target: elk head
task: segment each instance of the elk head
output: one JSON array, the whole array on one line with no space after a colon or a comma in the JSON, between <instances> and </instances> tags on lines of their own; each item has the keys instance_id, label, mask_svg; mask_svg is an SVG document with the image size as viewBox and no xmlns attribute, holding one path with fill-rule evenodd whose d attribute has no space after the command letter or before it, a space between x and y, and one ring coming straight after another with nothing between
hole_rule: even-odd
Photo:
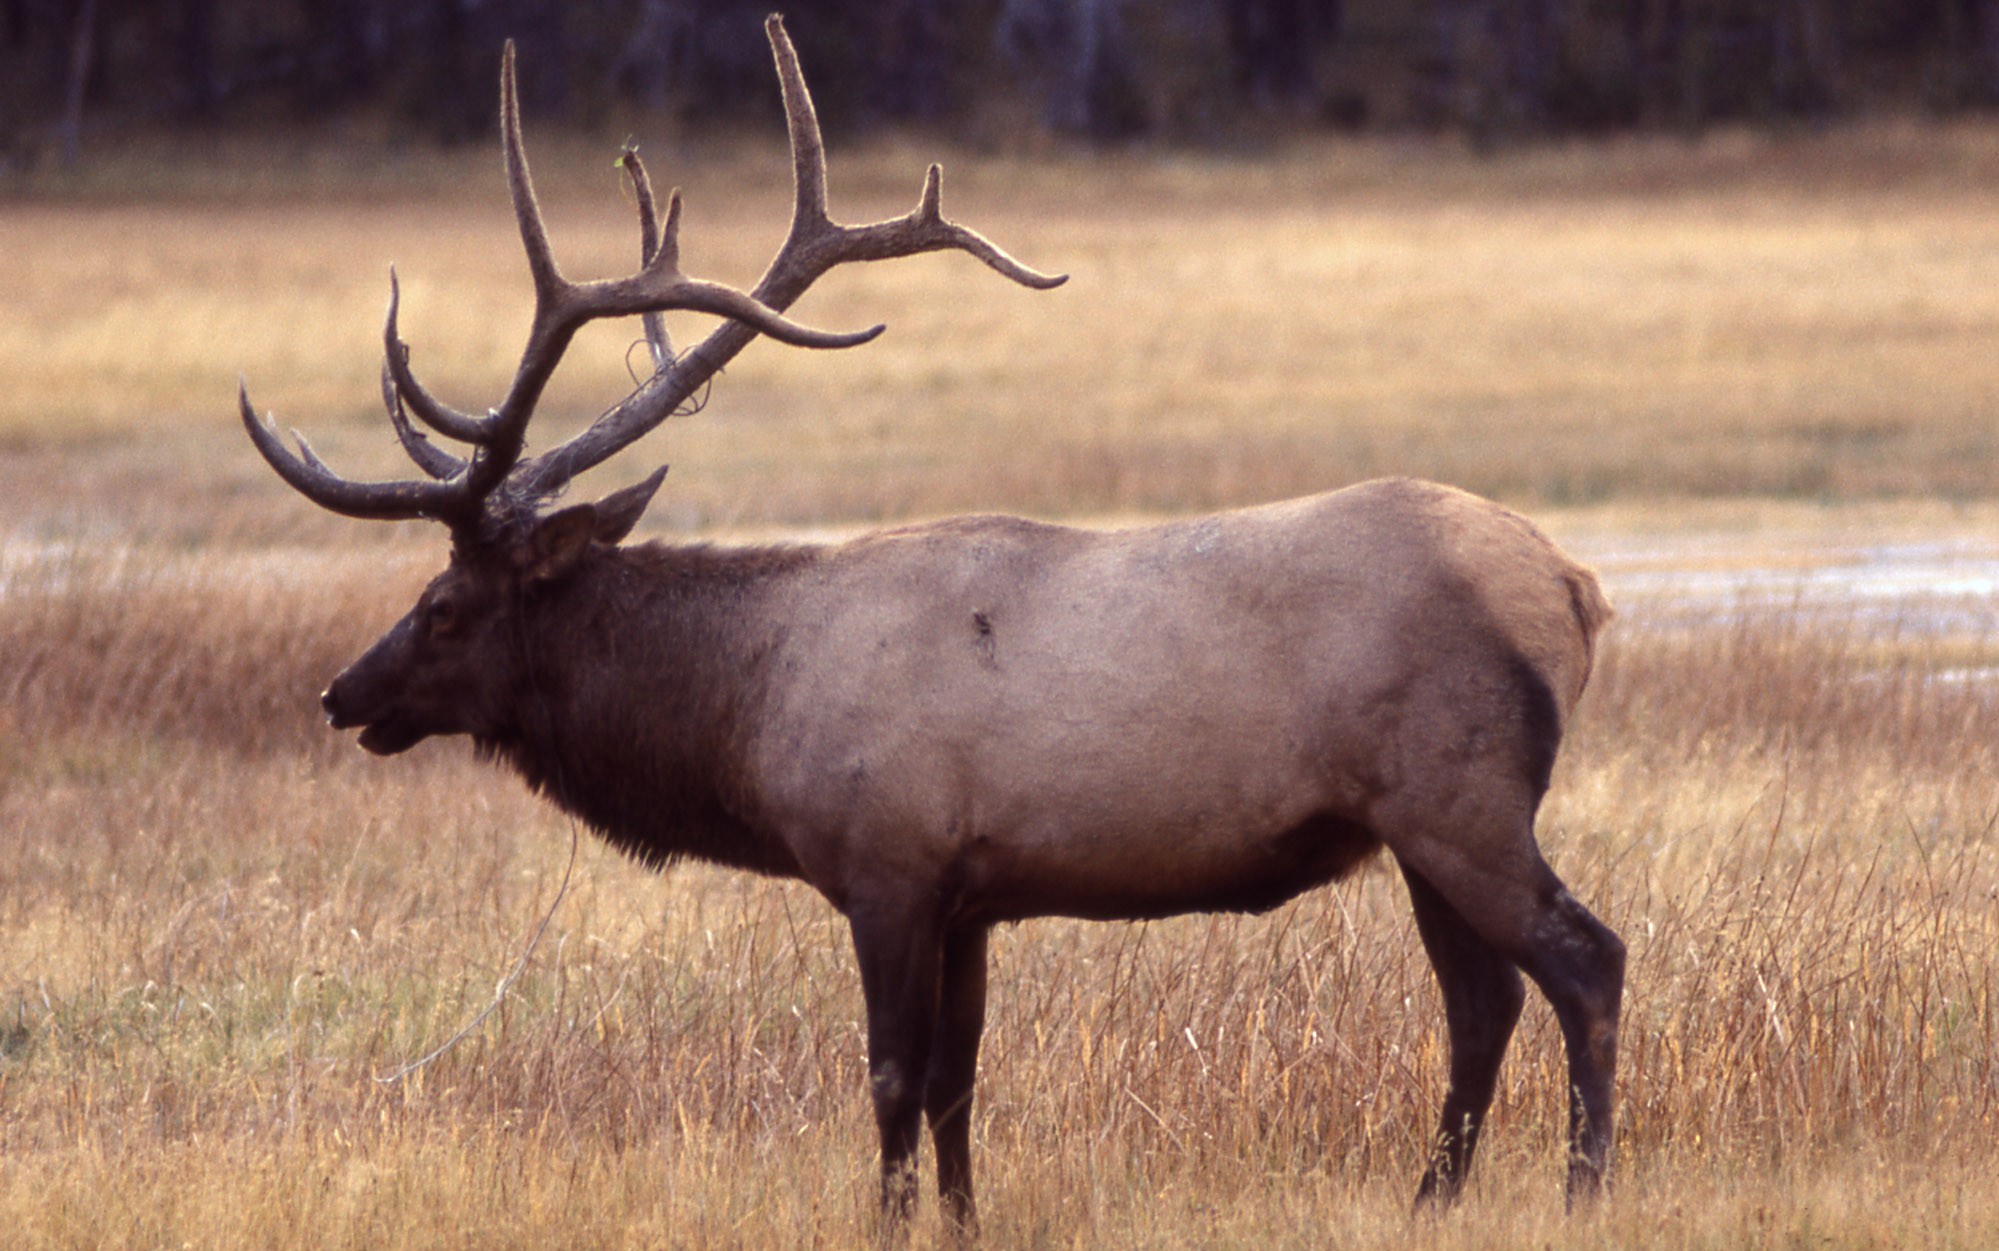
<instances>
[{"instance_id":1,"label":"elk head","mask_svg":"<svg viewBox=\"0 0 1999 1251\"><path fill-rule=\"evenodd\" d=\"M1043 290L1061 284L1066 276L1039 274L940 212L940 167L930 166L917 207L900 217L860 226L837 223L828 215L824 150L814 108L783 24L775 14L766 23L786 107L796 193L789 235L750 293L685 276L679 267L680 192L671 193L662 230L645 170L629 148L621 161L638 194L642 267L625 279L572 282L556 266L534 192L523 146L510 41L501 73L501 123L507 180L536 294L526 347L506 396L482 417L451 409L417 382L398 331L399 290L393 271L384 335L383 400L398 440L425 478L386 482L354 482L329 470L300 435L293 453L239 392L241 418L255 446L282 479L323 508L357 518L437 520L451 530L453 558L406 616L329 686L322 703L335 728L363 727L361 745L378 753L400 752L431 735L467 733L490 743L510 736L509 692L527 680L516 640L521 611L562 581L593 544L617 544L635 525L666 471L597 503L544 511L574 477L639 439L676 412L759 332L794 346L837 349L870 341L885 327L841 334L808 329L781 315L818 277L839 264L951 249L969 253L1018 283ZM527 422L575 332L593 319L641 315L655 372L578 436L524 461ZM701 310L727 319L692 349L675 354L657 314L669 309ZM464 458L437 445L409 420L411 412L427 428L471 449Z\"/></svg>"},{"instance_id":2,"label":"elk head","mask_svg":"<svg viewBox=\"0 0 1999 1251\"><path fill-rule=\"evenodd\" d=\"M326 716L333 729L362 728L359 745L376 754L397 754L429 736L464 733L489 746L518 738L521 710L533 705L524 697L533 680L523 645L520 615L535 596L560 585L593 543L615 545L632 530L666 474L663 466L646 480L600 500L530 517L512 530L456 543L450 565L428 585L413 608L362 656L338 676L321 697Z\"/></svg>"}]
</instances>

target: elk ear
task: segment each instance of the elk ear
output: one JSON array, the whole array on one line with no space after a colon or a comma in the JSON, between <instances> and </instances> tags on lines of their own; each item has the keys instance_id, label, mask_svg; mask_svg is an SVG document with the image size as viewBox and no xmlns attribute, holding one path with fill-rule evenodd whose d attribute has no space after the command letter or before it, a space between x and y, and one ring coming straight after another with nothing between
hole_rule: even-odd
<instances>
[{"instance_id":1,"label":"elk ear","mask_svg":"<svg viewBox=\"0 0 1999 1251\"><path fill-rule=\"evenodd\" d=\"M600 543L616 544L627 536L635 526L663 481L668 467L662 466L644 481L606 496L595 504L596 516L594 538Z\"/></svg>"},{"instance_id":2,"label":"elk ear","mask_svg":"<svg viewBox=\"0 0 1999 1251\"><path fill-rule=\"evenodd\" d=\"M582 504L559 511L540 520L532 532L513 552L514 565L527 586L560 578L572 570L593 541L599 521L597 505Z\"/></svg>"}]
</instances>

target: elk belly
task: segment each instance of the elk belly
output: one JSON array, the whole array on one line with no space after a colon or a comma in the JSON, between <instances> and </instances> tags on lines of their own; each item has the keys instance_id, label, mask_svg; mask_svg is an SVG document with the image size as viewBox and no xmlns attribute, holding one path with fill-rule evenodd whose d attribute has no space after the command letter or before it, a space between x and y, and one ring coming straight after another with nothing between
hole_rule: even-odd
<instances>
[{"instance_id":1,"label":"elk belly","mask_svg":"<svg viewBox=\"0 0 1999 1251\"><path fill-rule=\"evenodd\" d=\"M1098 920L1155 918L1200 911L1264 912L1347 873L1379 849L1380 841L1358 822L1332 814L1316 814L1275 830L1231 829L1116 831L1102 837L1066 830L1062 836L1016 842L974 836L967 853L963 898L957 914L979 921L1007 921L1039 916L1067 916Z\"/></svg>"}]
</instances>

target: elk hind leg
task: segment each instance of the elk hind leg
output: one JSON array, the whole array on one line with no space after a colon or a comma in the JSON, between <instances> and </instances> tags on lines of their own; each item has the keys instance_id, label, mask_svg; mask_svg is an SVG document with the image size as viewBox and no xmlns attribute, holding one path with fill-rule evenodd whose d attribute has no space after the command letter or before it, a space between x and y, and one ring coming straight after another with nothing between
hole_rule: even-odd
<instances>
[{"instance_id":1,"label":"elk hind leg","mask_svg":"<svg viewBox=\"0 0 1999 1251\"><path fill-rule=\"evenodd\" d=\"M1571 1202L1595 1195L1607 1177L1612 1142L1614 1078L1626 949L1617 935L1595 917L1549 872L1552 889L1547 891L1534 930L1533 952L1521 963L1552 1004L1566 1044L1569 1075L1569 1144L1568 1195Z\"/></svg>"},{"instance_id":2,"label":"elk hind leg","mask_svg":"<svg viewBox=\"0 0 1999 1251\"><path fill-rule=\"evenodd\" d=\"M1422 875L1403 865L1419 932L1441 988L1450 1040L1450 1074L1432 1157L1419 1186L1417 1203L1448 1204L1457 1197L1467 1176L1496 1083L1497 1074L1526 996L1520 971L1481 937Z\"/></svg>"},{"instance_id":3,"label":"elk hind leg","mask_svg":"<svg viewBox=\"0 0 1999 1251\"><path fill-rule=\"evenodd\" d=\"M1612 1141L1615 1066L1626 949L1620 939L1577 900L1534 851L1524 881L1516 874L1445 883L1426 873L1471 927L1532 979L1551 1004L1564 1038L1569 1080L1569 1138L1568 1194L1571 1202L1593 1195L1607 1177Z\"/></svg>"},{"instance_id":4,"label":"elk hind leg","mask_svg":"<svg viewBox=\"0 0 1999 1251\"><path fill-rule=\"evenodd\" d=\"M1478 802L1476 790L1466 790L1449 822L1409 820L1388 825L1399 833L1385 839L1410 872L1421 877L1479 939L1526 974L1550 1001L1565 1039L1570 1095L1568 1191L1572 1202L1595 1192L1607 1174L1612 1136L1614 1075L1625 957L1623 942L1574 898L1541 857L1533 841L1533 802L1516 797L1495 803ZM1440 830L1475 831L1471 837L1441 835Z\"/></svg>"}]
</instances>

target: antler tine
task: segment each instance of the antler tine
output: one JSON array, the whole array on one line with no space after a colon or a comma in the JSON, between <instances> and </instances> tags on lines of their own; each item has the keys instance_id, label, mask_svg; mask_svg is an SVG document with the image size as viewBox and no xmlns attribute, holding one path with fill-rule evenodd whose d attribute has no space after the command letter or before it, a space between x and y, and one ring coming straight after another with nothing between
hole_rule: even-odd
<instances>
[{"instance_id":1,"label":"antler tine","mask_svg":"<svg viewBox=\"0 0 1999 1251\"><path fill-rule=\"evenodd\" d=\"M390 266L391 291L384 327L384 345L385 365L397 391L419 418L436 431L461 442L474 443L487 436L486 420L453 409L434 398L415 377L409 366L409 347L400 339L398 327L400 291L395 268Z\"/></svg>"},{"instance_id":2,"label":"antler tine","mask_svg":"<svg viewBox=\"0 0 1999 1251\"><path fill-rule=\"evenodd\" d=\"M562 277L555 262L533 186L522 134L515 66L515 43L510 39L504 44L501 73L501 124L504 167L520 236L535 290L535 306L527 343L505 399L483 419L475 419L477 428L466 441L474 443L474 454L464 479L467 491L483 500L513 469L524 447L526 426L542 391L581 321L570 322L561 315L569 285Z\"/></svg>"},{"instance_id":3,"label":"antler tine","mask_svg":"<svg viewBox=\"0 0 1999 1251\"><path fill-rule=\"evenodd\" d=\"M620 158L619 164L631 181L638 206L641 229L641 265L649 265L661 248L655 203L650 182L634 144L628 142ZM656 372L672 360L675 355L661 315L656 311L642 314L642 328ZM670 193L666 245L674 250L674 262L677 266L678 230L681 202L678 187Z\"/></svg>"},{"instance_id":4,"label":"antler tine","mask_svg":"<svg viewBox=\"0 0 1999 1251\"><path fill-rule=\"evenodd\" d=\"M449 480L465 470L469 462L439 448L409 423L405 410L403 397L397 388L392 371L386 363L382 372L382 394L386 410L399 441L413 461L434 480Z\"/></svg>"},{"instance_id":5,"label":"antler tine","mask_svg":"<svg viewBox=\"0 0 1999 1251\"><path fill-rule=\"evenodd\" d=\"M1023 264L976 231L943 218L941 210L941 166L934 163L929 166L917 209L904 218L859 229L866 230L898 227L908 221L913 233L924 237L921 250L961 250L973 256L1012 281L1032 289L1046 290L1061 286L1067 281L1067 274L1045 274Z\"/></svg>"},{"instance_id":6,"label":"antler tine","mask_svg":"<svg viewBox=\"0 0 1999 1251\"><path fill-rule=\"evenodd\" d=\"M396 520L431 518L456 524L468 516L468 499L457 482L400 481L381 483L364 483L341 478L324 465L299 435L299 454L290 451L265 419L259 417L249 401L246 383L239 379L239 405L242 422L258 451L284 481L312 501L333 512L354 518Z\"/></svg>"},{"instance_id":7,"label":"antler tine","mask_svg":"<svg viewBox=\"0 0 1999 1251\"><path fill-rule=\"evenodd\" d=\"M827 172L823 138L813 101L781 15L773 12L765 21L766 37L772 48L786 114L788 135L792 153L795 194L792 233L824 231L832 226L828 206Z\"/></svg>"},{"instance_id":8,"label":"antler tine","mask_svg":"<svg viewBox=\"0 0 1999 1251\"><path fill-rule=\"evenodd\" d=\"M501 115L504 163L521 238L538 296L557 293L565 284L555 262L533 186L522 134L515 66L515 44L510 38L503 48L501 86Z\"/></svg>"},{"instance_id":9,"label":"antler tine","mask_svg":"<svg viewBox=\"0 0 1999 1251\"><path fill-rule=\"evenodd\" d=\"M843 226L829 217L825 150L816 112L795 51L779 15L773 14L765 21L785 105L794 172L794 206L789 234L749 298L776 311L788 308L826 271L848 261L887 259L937 250L961 250L1014 281L1037 290L1060 286L1068 276L1044 274L1021 263L975 231L944 218L941 209L941 170L930 166L917 207L902 217L865 226ZM523 467L518 474L534 494L552 493L575 474L601 462L657 427L748 344L760 326L744 318L721 325L579 434Z\"/></svg>"}]
</instances>

